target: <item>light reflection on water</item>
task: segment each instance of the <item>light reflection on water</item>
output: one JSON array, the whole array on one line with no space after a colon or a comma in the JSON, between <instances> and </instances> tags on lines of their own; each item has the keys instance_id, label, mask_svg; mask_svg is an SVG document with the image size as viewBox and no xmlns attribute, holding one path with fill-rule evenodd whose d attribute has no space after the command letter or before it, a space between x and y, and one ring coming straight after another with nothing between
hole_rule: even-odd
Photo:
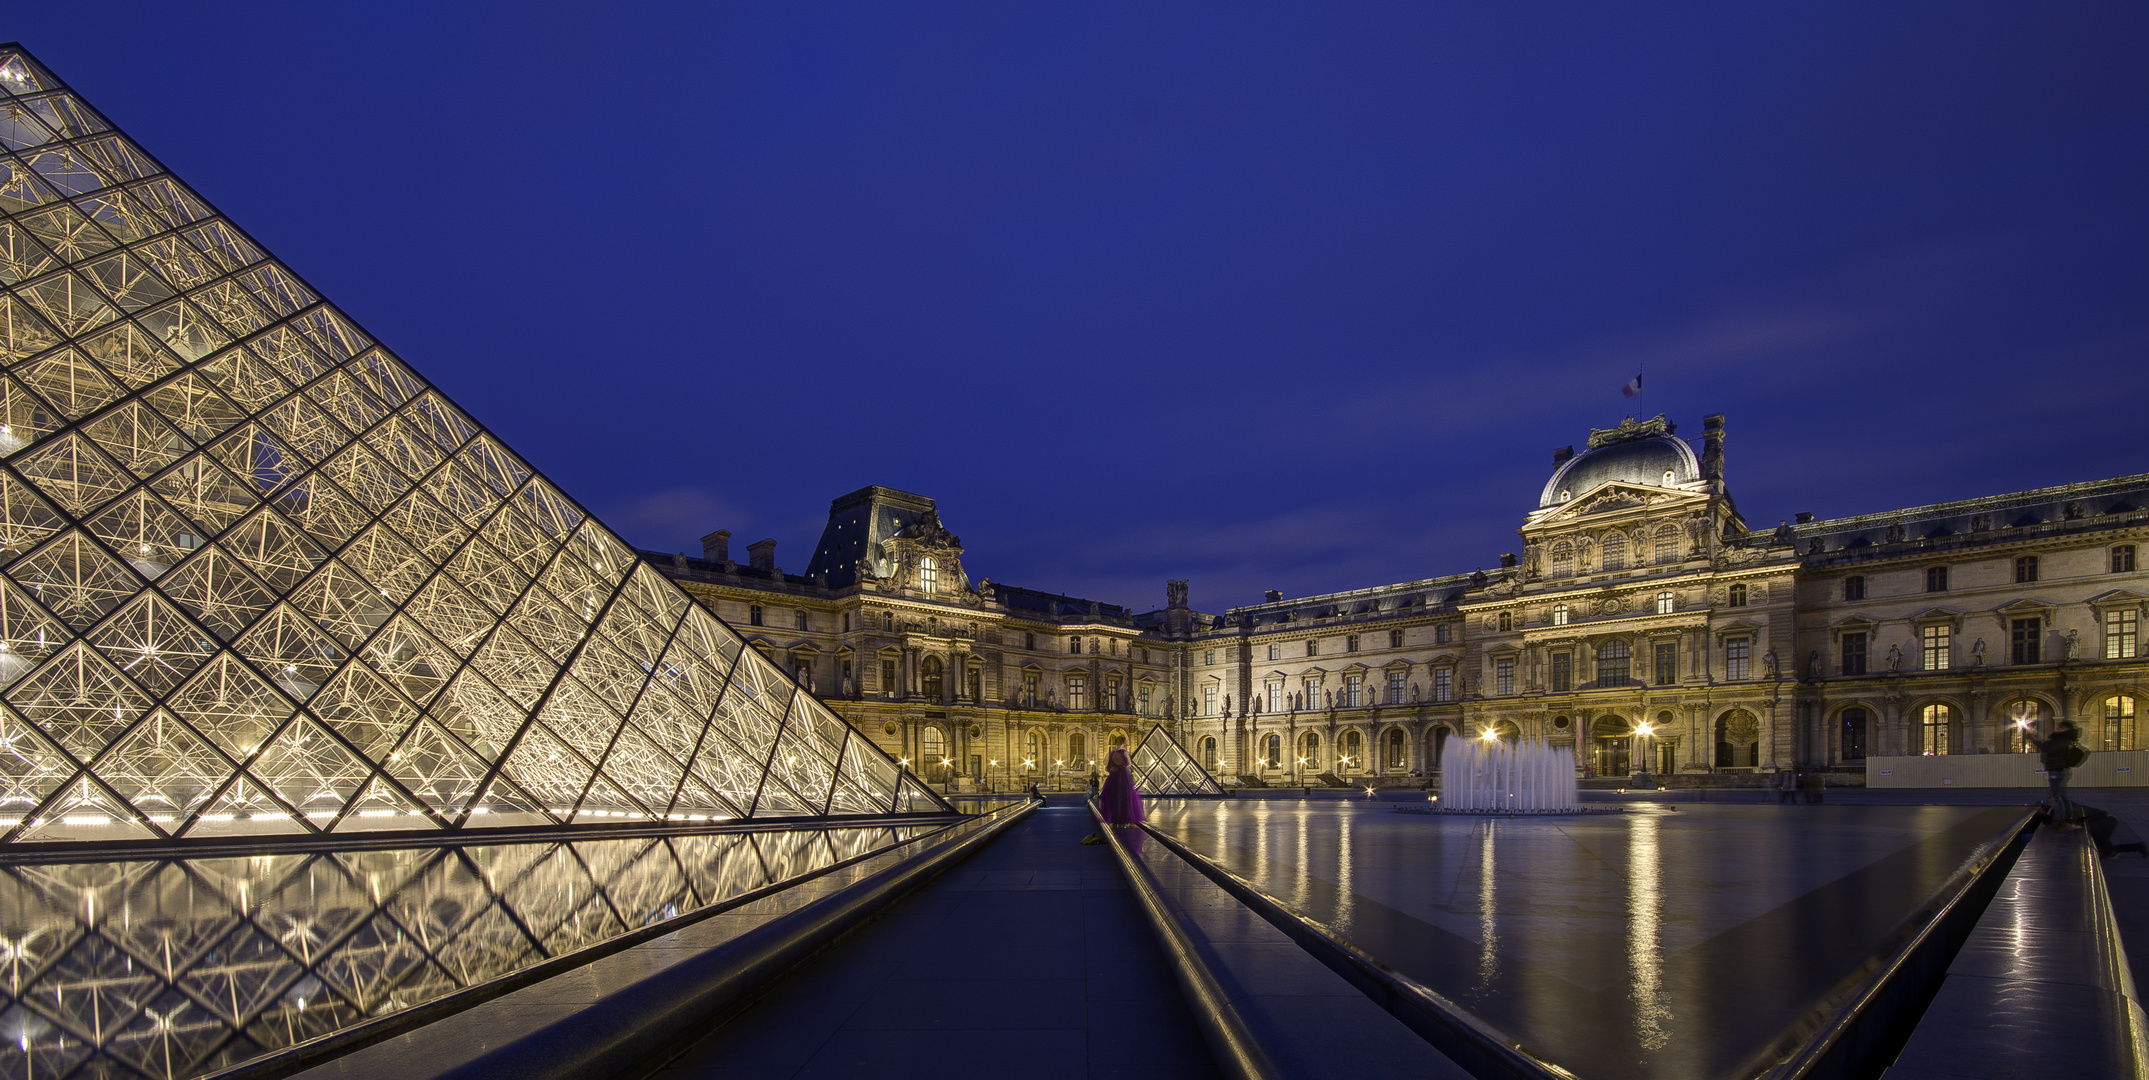
<instances>
[{"instance_id":1,"label":"light reflection on water","mask_svg":"<svg viewBox=\"0 0 2149 1080\"><path fill-rule=\"evenodd\" d=\"M10 866L0 870L0 1073L17 1078L80 1075L191 1077L440 997L908 839L937 826L916 825L233 857Z\"/></svg>"}]
</instances>

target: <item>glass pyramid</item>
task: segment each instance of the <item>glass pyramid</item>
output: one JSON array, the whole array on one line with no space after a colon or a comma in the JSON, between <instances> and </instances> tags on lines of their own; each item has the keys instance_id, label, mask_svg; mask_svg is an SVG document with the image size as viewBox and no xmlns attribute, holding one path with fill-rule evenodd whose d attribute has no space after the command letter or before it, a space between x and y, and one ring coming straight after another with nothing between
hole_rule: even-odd
<instances>
[{"instance_id":1,"label":"glass pyramid","mask_svg":"<svg viewBox=\"0 0 2149 1080\"><path fill-rule=\"evenodd\" d=\"M1137 789L1147 797L1223 795L1223 790L1214 778L1188 754L1160 725L1155 725L1129 757Z\"/></svg>"},{"instance_id":2,"label":"glass pyramid","mask_svg":"<svg viewBox=\"0 0 2149 1080\"><path fill-rule=\"evenodd\" d=\"M0 842L124 839L816 816L950 809L773 666L108 123L15 45L0 45L0 792Z\"/></svg>"}]
</instances>

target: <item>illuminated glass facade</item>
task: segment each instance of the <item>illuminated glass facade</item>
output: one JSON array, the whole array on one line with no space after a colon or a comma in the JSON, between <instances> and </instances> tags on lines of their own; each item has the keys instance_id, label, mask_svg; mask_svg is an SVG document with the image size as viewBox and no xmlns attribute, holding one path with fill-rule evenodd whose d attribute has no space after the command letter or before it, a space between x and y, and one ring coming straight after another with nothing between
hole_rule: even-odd
<instances>
[{"instance_id":1,"label":"illuminated glass facade","mask_svg":"<svg viewBox=\"0 0 2149 1080\"><path fill-rule=\"evenodd\" d=\"M18 49L0 46L0 757L0 842L319 834L635 821L691 822L946 809L945 805L677 588Z\"/></svg>"}]
</instances>

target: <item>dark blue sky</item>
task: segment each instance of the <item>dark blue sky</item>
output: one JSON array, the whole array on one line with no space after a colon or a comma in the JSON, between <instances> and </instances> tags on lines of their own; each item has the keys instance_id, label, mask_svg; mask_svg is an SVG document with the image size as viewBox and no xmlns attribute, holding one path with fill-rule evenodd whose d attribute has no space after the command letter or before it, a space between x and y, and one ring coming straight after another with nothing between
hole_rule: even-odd
<instances>
[{"instance_id":1,"label":"dark blue sky","mask_svg":"<svg viewBox=\"0 0 2149 1080\"><path fill-rule=\"evenodd\" d=\"M424 4L16 5L0 23L219 207L636 545L691 552L709 529L779 538L779 563L802 570L831 497L874 482L936 496L978 576L1152 608L1167 576L1191 578L1197 608L1403 580L1495 563L1563 446L1629 410L1617 388L1645 366L1646 405L1697 435L1705 412L1729 413L1728 480L1756 527L1807 509L1828 517L2149 470L2143 422L2149 293L2149 6L2108 4L1551 4L1023 5Z\"/></svg>"}]
</instances>

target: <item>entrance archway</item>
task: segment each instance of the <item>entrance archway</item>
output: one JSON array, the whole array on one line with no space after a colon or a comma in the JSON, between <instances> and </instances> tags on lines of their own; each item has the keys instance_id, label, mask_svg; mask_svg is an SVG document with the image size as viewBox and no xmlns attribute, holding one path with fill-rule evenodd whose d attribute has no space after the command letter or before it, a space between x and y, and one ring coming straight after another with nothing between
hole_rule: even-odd
<instances>
[{"instance_id":1,"label":"entrance archway","mask_svg":"<svg viewBox=\"0 0 2149 1080\"><path fill-rule=\"evenodd\" d=\"M1596 776L1621 777L1629 775L1633 770L1633 729L1625 719L1613 714L1596 718L1591 724L1591 742L1593 769Z\"/></svg>"},{"instance_id":2,"label":"entrance archway","mask_svg":"<svg viewBox=\"0 0 2149 1080\"><path fill-rule=\"evenodd\" d=\"M1758 765L1759 721L1753 714L1745 710L1732 710L1720 716L1715 725L1716 747L1716 765L1720 768L1752 768Z\"/></svg>"}]
</instances>

